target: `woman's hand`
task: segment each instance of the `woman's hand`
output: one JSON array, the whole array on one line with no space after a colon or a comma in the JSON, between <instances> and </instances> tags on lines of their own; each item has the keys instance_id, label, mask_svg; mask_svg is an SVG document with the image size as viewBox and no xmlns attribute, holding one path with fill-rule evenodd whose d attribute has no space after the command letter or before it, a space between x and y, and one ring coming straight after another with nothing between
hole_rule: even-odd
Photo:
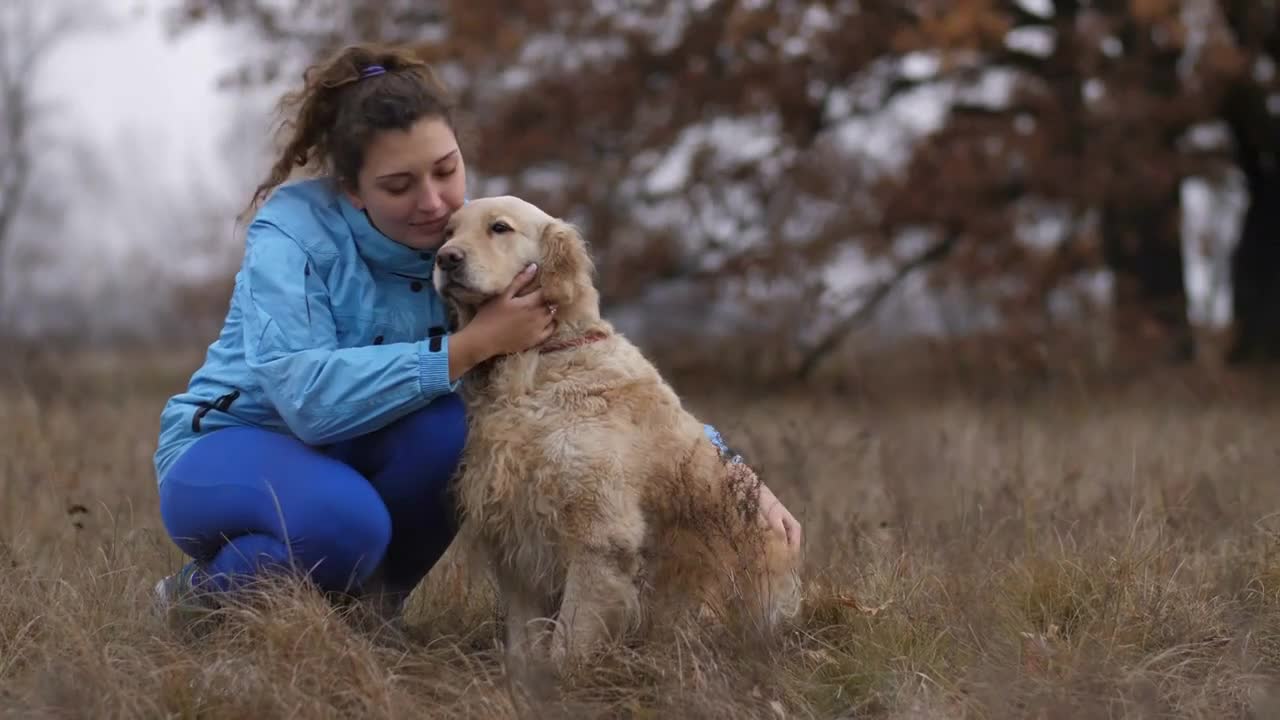
<instances>
[{"instance_id":1,"label":"woman's hand","mask_svg":"<svg viewBox=\"0 0 1280 720\"><path fill-rule=\"evenodd\" d=\"M450 337L450 376L455 379L474 366L495 356L523 351L536 346L550 338L555 329L555 307L545 305L541 288L529 288L536 278L537 266L532 264L515 277L502 294L481 305L472 321Z\"/></svg>"},{"instance_id":2,"label":"woman's hand","mask_svg":"<svg viewBox=\"0 0 1280 720\"><path fill-rule=\"evenodd\" d=\"M555 329L555 308L544 303L542 288L530 288L536 277L537 265L532 264L515 277L504 293L484 303L466 328L481 339L480 346L486 354L479 362L494 356L520 352L536 346L550 338Z\"/></svg>"},{"instance_id":3,"label":"woman's hand","mask_svg":"<svg viewBox=\"0 0 1280 720\"><path fill-rule=\"evenodd\" d=\"M770 529L782 533L786 538L788 546L793 550L799 550L802 539L802 529L800 524L768 488L761 482L759 497L759 508L761 519Z\"/></svg>"}]
</instances>

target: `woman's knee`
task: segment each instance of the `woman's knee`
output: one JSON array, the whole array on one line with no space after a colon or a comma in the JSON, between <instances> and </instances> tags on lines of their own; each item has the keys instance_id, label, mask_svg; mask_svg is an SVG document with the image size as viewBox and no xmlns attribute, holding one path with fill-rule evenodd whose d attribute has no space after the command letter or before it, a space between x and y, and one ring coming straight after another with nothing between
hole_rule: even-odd
<instances>
[{"instance_id":1,"label":"woman's knee","mask_svg":"<svg viewBox=\"0 0 1280 720\"><path fill-rule=\"evenodd\" d=\"M392 523L388 508L376 492L362 479L360 485L335 493L318 492L303 512L295 513L293 525L284 528L295 561L325 590L348 589L363 582L381 562L391 541ZM291 518L285 518L286 526Z\"/></svg>"},{"instance_id":2,"label":"woman's knee","mask_svg":"<svg viewBox=\"0 0 1280 720\"><path fill-rule=\"evenodd\" d=\"M381 561L391 538L391 521L386 505L367 479L345 464L324 456L294 439L266 431L231 428L219 430L195 443L161 483L161 514L168 533L182 550L199 560L210 561L225 547L227 539L254 534L277 538L293 564L312 574L320 586L335 589L351 581L360 581Z\"/></svg>"}]
</instances>

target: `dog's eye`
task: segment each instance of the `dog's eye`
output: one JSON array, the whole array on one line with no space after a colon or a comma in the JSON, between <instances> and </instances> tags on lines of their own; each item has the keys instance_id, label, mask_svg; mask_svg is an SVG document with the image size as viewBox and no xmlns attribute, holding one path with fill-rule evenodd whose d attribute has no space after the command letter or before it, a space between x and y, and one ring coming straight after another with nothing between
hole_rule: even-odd
<instances>
[{"instance_id":1,"label":"dog's eye","mask_svg":"<svg viewBox=\"0 0 1280 720\"><path fill-rule=\"evenodd\" d=\"M443 239L447 241L453 237L454 233L454 229L451 227L447 227L443 233Z\"/></svg>"},{"instance_id":2,"label":"dog's eye","mask_svg":"<svg viewBox=\"0 0 1280 720\"><path fill-rule=\"evenodd\" d=\"M510 232L513 230L506 222L500 221L495 221L490 228L491 232L499 234Z\"/></svg>"}]
</instances>

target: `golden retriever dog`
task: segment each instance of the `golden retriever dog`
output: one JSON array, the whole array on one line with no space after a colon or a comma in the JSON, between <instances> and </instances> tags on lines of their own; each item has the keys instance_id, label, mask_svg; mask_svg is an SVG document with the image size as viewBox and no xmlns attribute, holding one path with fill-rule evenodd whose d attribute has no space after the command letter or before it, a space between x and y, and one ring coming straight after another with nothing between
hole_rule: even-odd
<instances>
[{"instance_id":1,"label":"golden retriever dog","mask_svg":"<svg viewBox=\"0 0 1280 720\"><path fill-rule=\"evenodd\" d=\"M506 609L507 652L520 659L532 651L560 667L641 626L668 627L679 611L752 618L766 629L798 612L800 591L796 553L760 520L756 504L757 477L748 465L726 461L654 366L600 315L593 263L579 231L524 200L510 196L471 200L451 217L432 280L453 311L458 328L465 327L485 301L500 294L529 262L537 262L544 300L558 306L556 334L539 348L494 359L470 371L460 386L468 412L468 439L455 483L465 529L495 570L500 600Z\"/></svg>"}]
</instances>

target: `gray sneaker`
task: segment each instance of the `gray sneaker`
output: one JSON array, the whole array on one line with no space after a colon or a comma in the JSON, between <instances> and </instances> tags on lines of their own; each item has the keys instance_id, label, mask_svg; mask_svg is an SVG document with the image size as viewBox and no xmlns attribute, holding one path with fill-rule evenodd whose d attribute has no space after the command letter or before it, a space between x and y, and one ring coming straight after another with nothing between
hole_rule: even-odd
<instances>
[{"instance_id":1,"label":"gray sneaker","mask_svg":"<svg viewBox=\"0 0 1280 720\"><path fill-rule=\"evenodd\" d=\"M174 627L182 627L203 618L219 608L212 593L201 590L194 586L192 578L199 568L195 563L189 563L175 573L159 580L153 588L153 604L157 615Z\"/></svg>"}]
</instances>

